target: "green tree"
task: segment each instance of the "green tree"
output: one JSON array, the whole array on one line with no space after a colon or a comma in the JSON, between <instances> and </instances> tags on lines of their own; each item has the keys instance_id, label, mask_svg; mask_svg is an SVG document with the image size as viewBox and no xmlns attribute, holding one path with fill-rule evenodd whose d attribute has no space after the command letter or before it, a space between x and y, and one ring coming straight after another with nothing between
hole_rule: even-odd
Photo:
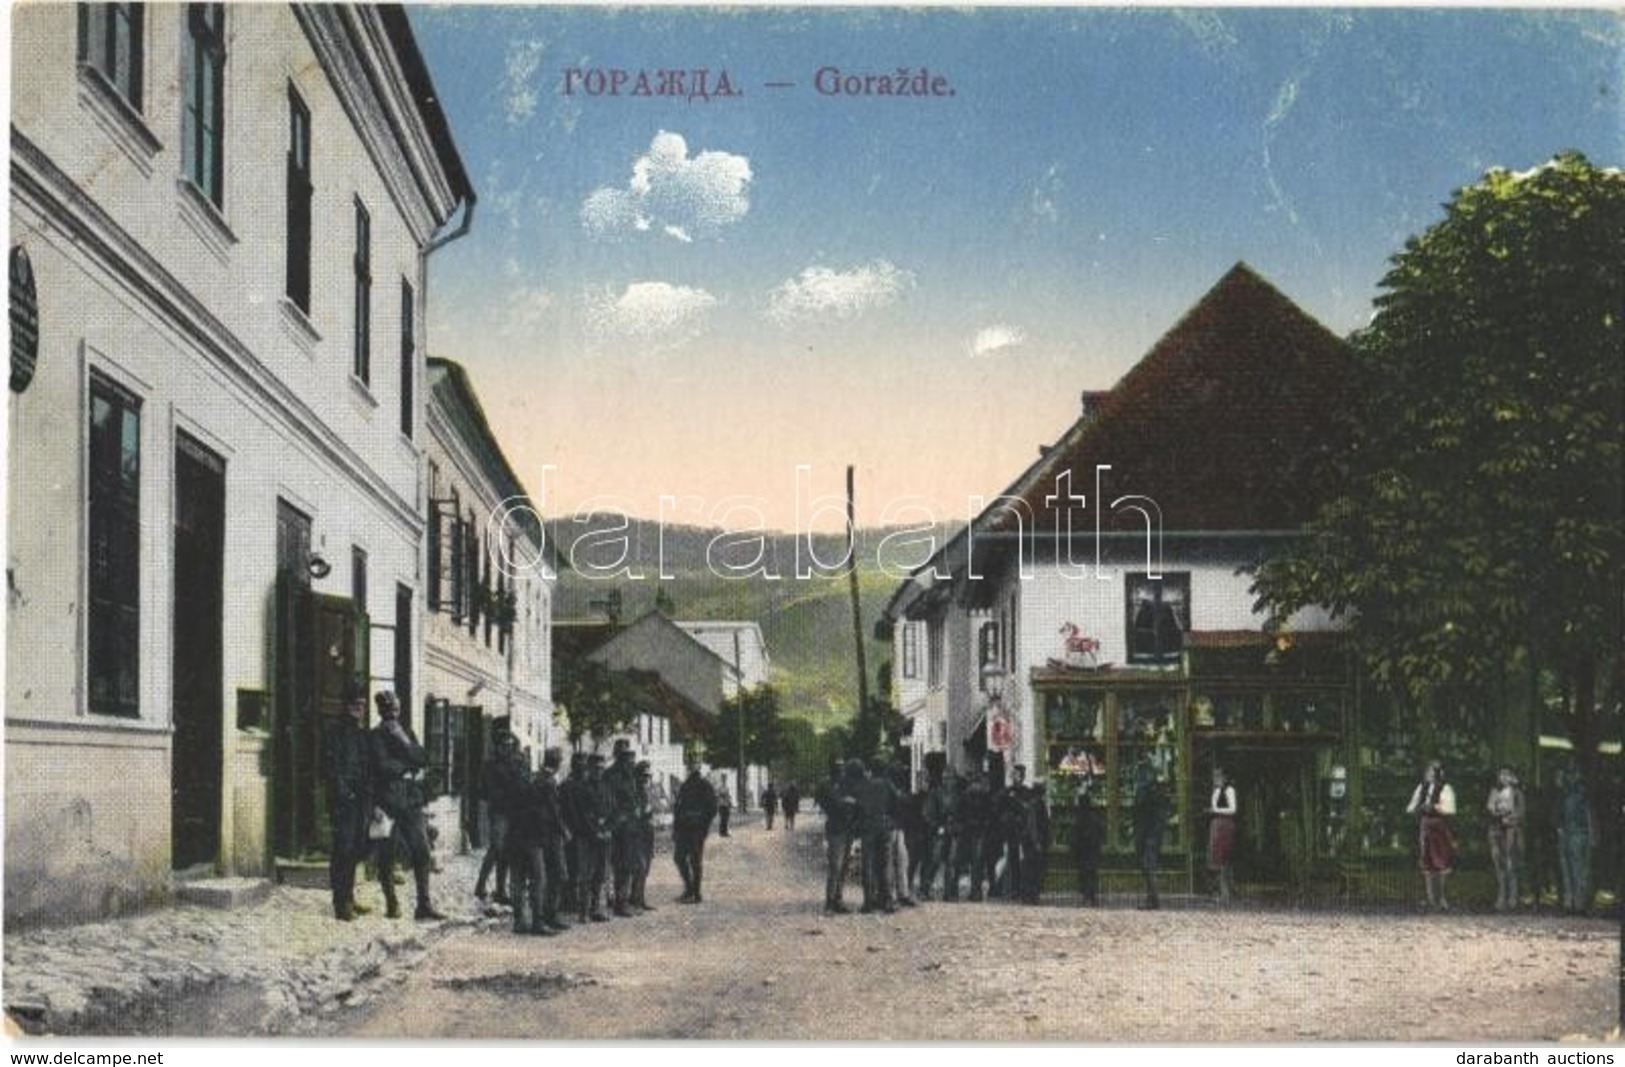
<instances>
[{"instance_id":1,"label":"green tree","mask_svg":"<svg viewBox=\"0 0 1625 1067\"><path fill-rule=\"evenodd\" d=\"M747 763L769 766L790 754L789 737L780 713L780 700L778 692L772 685L763 685L744 690L723 701L716 722L707 739L707 757L714 767L735 768L740 764L740 716L744 718L744 746Z\"/></svg>"},{"instance_id":2,"label":"green tree","mask_svg":"<svg viewBox=\"0 0 1625 1067\"><path fill-rule=\"evenodd\" d=\"M1261 566L1255 587L1262 605L1280 619L1307 605L1326 605L1345 618L1366 668L1388 691L1439 714L1447 725L1474 730L1491 724L1463 720L1476 700L1502 686L1510 669L1559 680L1577 753L1588 763L1621 697L1621 609L1625 599L1625 525L1622 521L1622 390L1625 386L1625 177L1569 152L1525 174L1496 170L1453 196L1442 219L1392 258L1370 326L1351 339L1357 392L1349 413L1349 445L1323 474L1335 489L1296 547Z\"/></svg>"},{"instance_id":3,"label":"green tree","mask_svg":"<svg viewBox=\"0 0 1625 1067\"><path fill-rule=\"evenodd\" d=\"M568 735L573 745L588 735L601 740L628 728L636 720L637 708L627 697L616 677L605 665L588 659L571 657L557 660L554 672L554 701L563 706L568 716L569 726Z\"/></svg>"}]
</instances>

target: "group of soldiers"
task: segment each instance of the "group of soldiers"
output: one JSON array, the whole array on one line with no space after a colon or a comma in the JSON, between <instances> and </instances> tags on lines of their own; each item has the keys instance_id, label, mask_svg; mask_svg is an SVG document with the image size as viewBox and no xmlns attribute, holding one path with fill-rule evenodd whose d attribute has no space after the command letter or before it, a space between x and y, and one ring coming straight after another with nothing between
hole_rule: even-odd
<instances>
[{"instance_id":1,"label":"group of soldiers","mask_svg":"<svg viewBox=\"0 0 1625 1067\"><path fill-rule=\"evenodd\" d=\"M475 891L484 900L487 874L496 871L496 902L512 904L514 932L551 936L567 928L561 916L574 915L580 923L608 921L607 911L623 918L651 909L644 896L654 842L653 798L649 764L635 761L629 742L617 740L608 769L601 754L573 754L566 779L558 780L564 757L557 747L546 750L539 770L532 775L512 733L501 733L483 773L491 827L490 844Z\"/></svg>"},{"instance_id":2,"label":"group of soldiers","mask_svg":"<svg viewBox=\"0 0 1625 1067\"><path fill-rule=\"evenodd\" d=\"M862 760L836 761L815 798L825 814L827 861L825 911L837 915L850 911L842 898L854 844L859 847L863 876L863 912L891 912L933 898L940 880L942 900L957 901L964 884L972 902L996 895L1031 904L1038 901L1050 835L1049 810L1042 787L1026 783L1025 766L1015 766L1010 784L994 788L986 771L978 769L963 780L946 775L944 761L928 758L926 790L909 791L905 771L879 760L867 766Z\"/></svg>"},{"instance_id":3,"label":"group of soldiers","mask_svg":"<svg viewBox=\"0 0 1625 1067\"><path fill-rule=\"evenodd\" d=\"M389 919L402 917L394 881L394 865L398 852L410 860L416 891L415 920L436 922L444 918L430 900L431 853L423 814L426 753L408 724L402 720L397 694L385 690L374 695L380 721L369 731L365 725L367 702L365 688L352 680L343 693L344 712L327 723L323 752L331 836L329 875L335 919L349 922L372 911L354 897L357 866L372 857Z\"/></svg>"},{"instance_id":4,"label":"group of soldiers","mask_svg":"<svg viewBox=\"0 0 1625 1067\"><path fill-rule=\"evenodd\" d=\"M656 808L660 798L647 761L636 761L629 741L616 740L608 768L601 753L571 755L568 778L558 780L563 754L555 747L545 751L540 769L532 775L512 733L501 733L483 771L491 830L490 845L475 887L476 896L484 900L488 874L496 873L495 903L512 905L514 932L550 937L568 928L561 916L574 915L578 923L601 922L654 910L645 896L654 849ZM704 841L717 810L716 793L695 766L679 791L674 811L675 857L685 885L683 903L699 903Z\"/></svg>"}]
</instances>

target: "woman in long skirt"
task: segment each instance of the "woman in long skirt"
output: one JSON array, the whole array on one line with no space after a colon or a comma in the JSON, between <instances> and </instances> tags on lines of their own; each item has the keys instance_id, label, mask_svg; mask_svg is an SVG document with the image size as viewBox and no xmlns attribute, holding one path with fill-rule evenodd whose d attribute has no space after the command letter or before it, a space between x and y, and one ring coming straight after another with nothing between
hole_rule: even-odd
<instances>
[{"instance_id":1,"label":"woman in long skirt","mask_svg":"<svg viewBox=\"0 0 1625 1067\"><path fill-rule=\"evenodd\" d=\"M1445 894L1445 880L1453 869L1455 849L1449 820L1456 812L1454 791L1446 781L1441 762L1434 760L1427 765L1422 782L1415 788L1406 811L1418 815L1418 836L1419 866L1424 879L1428 905L1439 910L1449 909Z\"/></svg>"},{"instance_id":2,"label":"woman in long skirt","mask_svg":"<svg viewBox=\"0 0 1625 1067\"><path fill-rule=\"evenodd\" d=\"M1235 840L1237 807L1236 792L1222 767L1215 767L1213 774L1213 790L1208 811L1209 818L1208 869L1218 877L1218 902L1229 903L1233 894L1233 853Z\"/></svg>"}]
</instances>

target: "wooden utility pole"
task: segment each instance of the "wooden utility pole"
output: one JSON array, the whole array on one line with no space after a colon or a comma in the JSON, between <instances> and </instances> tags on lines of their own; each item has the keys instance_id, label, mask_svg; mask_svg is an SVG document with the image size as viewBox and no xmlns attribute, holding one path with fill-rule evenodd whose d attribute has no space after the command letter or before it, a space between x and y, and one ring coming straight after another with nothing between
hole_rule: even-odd
<instances>
[{"instance_id":1,"label":"wooden utility pole","mask_svg":"<svg viewBox=\"0 0 1625 1067\"><path fill-rule=\"evenodd\" d=\"M854 481L854 467L849 465L846 470L846 512L848 536L847 565L855 642L859 700L858 711L859 723L869 714L865 638L862 621L859 587L856 565L856 539Z\"/></svg>"}]
</instances>

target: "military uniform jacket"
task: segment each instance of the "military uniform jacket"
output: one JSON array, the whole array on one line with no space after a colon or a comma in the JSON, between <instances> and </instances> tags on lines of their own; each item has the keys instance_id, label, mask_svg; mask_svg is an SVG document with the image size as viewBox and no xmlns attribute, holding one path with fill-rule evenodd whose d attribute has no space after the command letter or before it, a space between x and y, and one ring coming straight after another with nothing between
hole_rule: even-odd
<instances>
[{"instance_id":1,"label":"military uniform jacket","mask_svg":"<svg viewBox=\"0 0 1625 1067\"><path fill-rule=\"evenodd\" d=\"M867 780L858 794L859 814L861 833L866 837L889 833L894 827L892 814L897 798L897 790L884 775L876 775Z\"/></svg>"},{"instance_id":2,"label":"military uniform jacket","mask_svg":"<svg viewBox=\"0 0 1625 1067\"><path fill-rule=\"evenodd\" d=\"M509 834L509 842L516 847L535 847L557 839L562 835L563 827L560 805L559 787L552 773L544 771L531 780L520 784L517 791Z\"/></svg>"},{"instance_id":3,"label":"military uniform jacket","mask_svg":"<svg viewBox=\"0 0 1625 1067\"><path fill-rule=\"evenodd\" d=\"M582 832L580 796L584 785L584 776L579 773L574 773L558 786L559 805L561 821L568 837L573 839L581 836Z\"/></svg>"},{"instance_id":4,"label":"military uniform jacket","mask_svg":"<svg viewBox=\"0 0 1625 1067\"><path fill-rule=\"evenodd\" d=\"M992 795L988 789L971 786L960 797L956 809L959 819L959 829L967 833L984 833L992 819Z\"/></svg>"},{"instance_id":5,"label":"military uniform jacket","mask_svg":"<svg viewBox=\"0 0 1625 1067\"><path fill-rule=\"evenodd\" d=\"M929 787L926 795L923 814L928 827L934 832L940 832L952 828L956 821L957 793L950 780L945 779Z\"/></svg>"},{"instance_id":6,"label":"military uniform jacket","mask_svg":"<svg viewBox=\"0 0 1625 1067\"><path fill-rule=\"evenodd\" d=\"M605 842L610 838L608 795L602 776L596 782L589 777L583 779L575 798L574 808L576 819L572 831L584 839L594 838Z\"/></svg>"},{"instance_id":7,"label":"military uniform jacket","mask_svg":"<svg viewBox=\"0 0 1625 1067\"><path fill-rule=\"evenodd\" d=\"M371 736L371 754L375 802L384 808L392 817L399 818L401 814L421 809L426 799L422 779L422 772L427 763L426 753L410 730L397 719L383 719L373 730Z\"/></svg>"},{"instance_id":8,"label":"military uniform jacket","mask_svg":"<svg viewBox=\"0 0 1625 1067\"><path fill-rule=\"evenodd\" d=\"M506 753L498 750L486 761L483 770L485 798L493 814L510 815L515 809L519 800L519 795L528 778L527 769L520 754L515 751Z\"/></svg>"},{"instance_id":9,"label":"military uniform jacket","mask_svg":"<svg viewBox=\"0 0 1625 1067\"><path fill-rule=\"evenodd\" d=\"M707 833L718 809L718 799L715 789L703 776L691 775L680 786L674 805L674 831Z\"/></svg>"},{"instance_id":10,"label":"military uniform jacket","mask_svg":"<svg viewBox=\"0 0 1625 1067\"><path fill-rule=\"evenodd\" d=\"M631 828L636 824L639 798L643 791L636 780L635 768L631 760L620 759L616 761L604 774L601 780L606 801L606 816L608 828L616 832Z\"/></svg>"},{"instance_id":11,"label":"military uniform jacket","mask_svg":"<svg viewBox=\"0 0 1625 1067\"><path fill-rule=\"evenodd\" d=\"M331 806L341 803L354 804L364 809L371 808L371 792L370 742L367 733L355 719L347 714L330 722L325 738L324 753L324 767Z\"/></svg>"}]
</instances>

